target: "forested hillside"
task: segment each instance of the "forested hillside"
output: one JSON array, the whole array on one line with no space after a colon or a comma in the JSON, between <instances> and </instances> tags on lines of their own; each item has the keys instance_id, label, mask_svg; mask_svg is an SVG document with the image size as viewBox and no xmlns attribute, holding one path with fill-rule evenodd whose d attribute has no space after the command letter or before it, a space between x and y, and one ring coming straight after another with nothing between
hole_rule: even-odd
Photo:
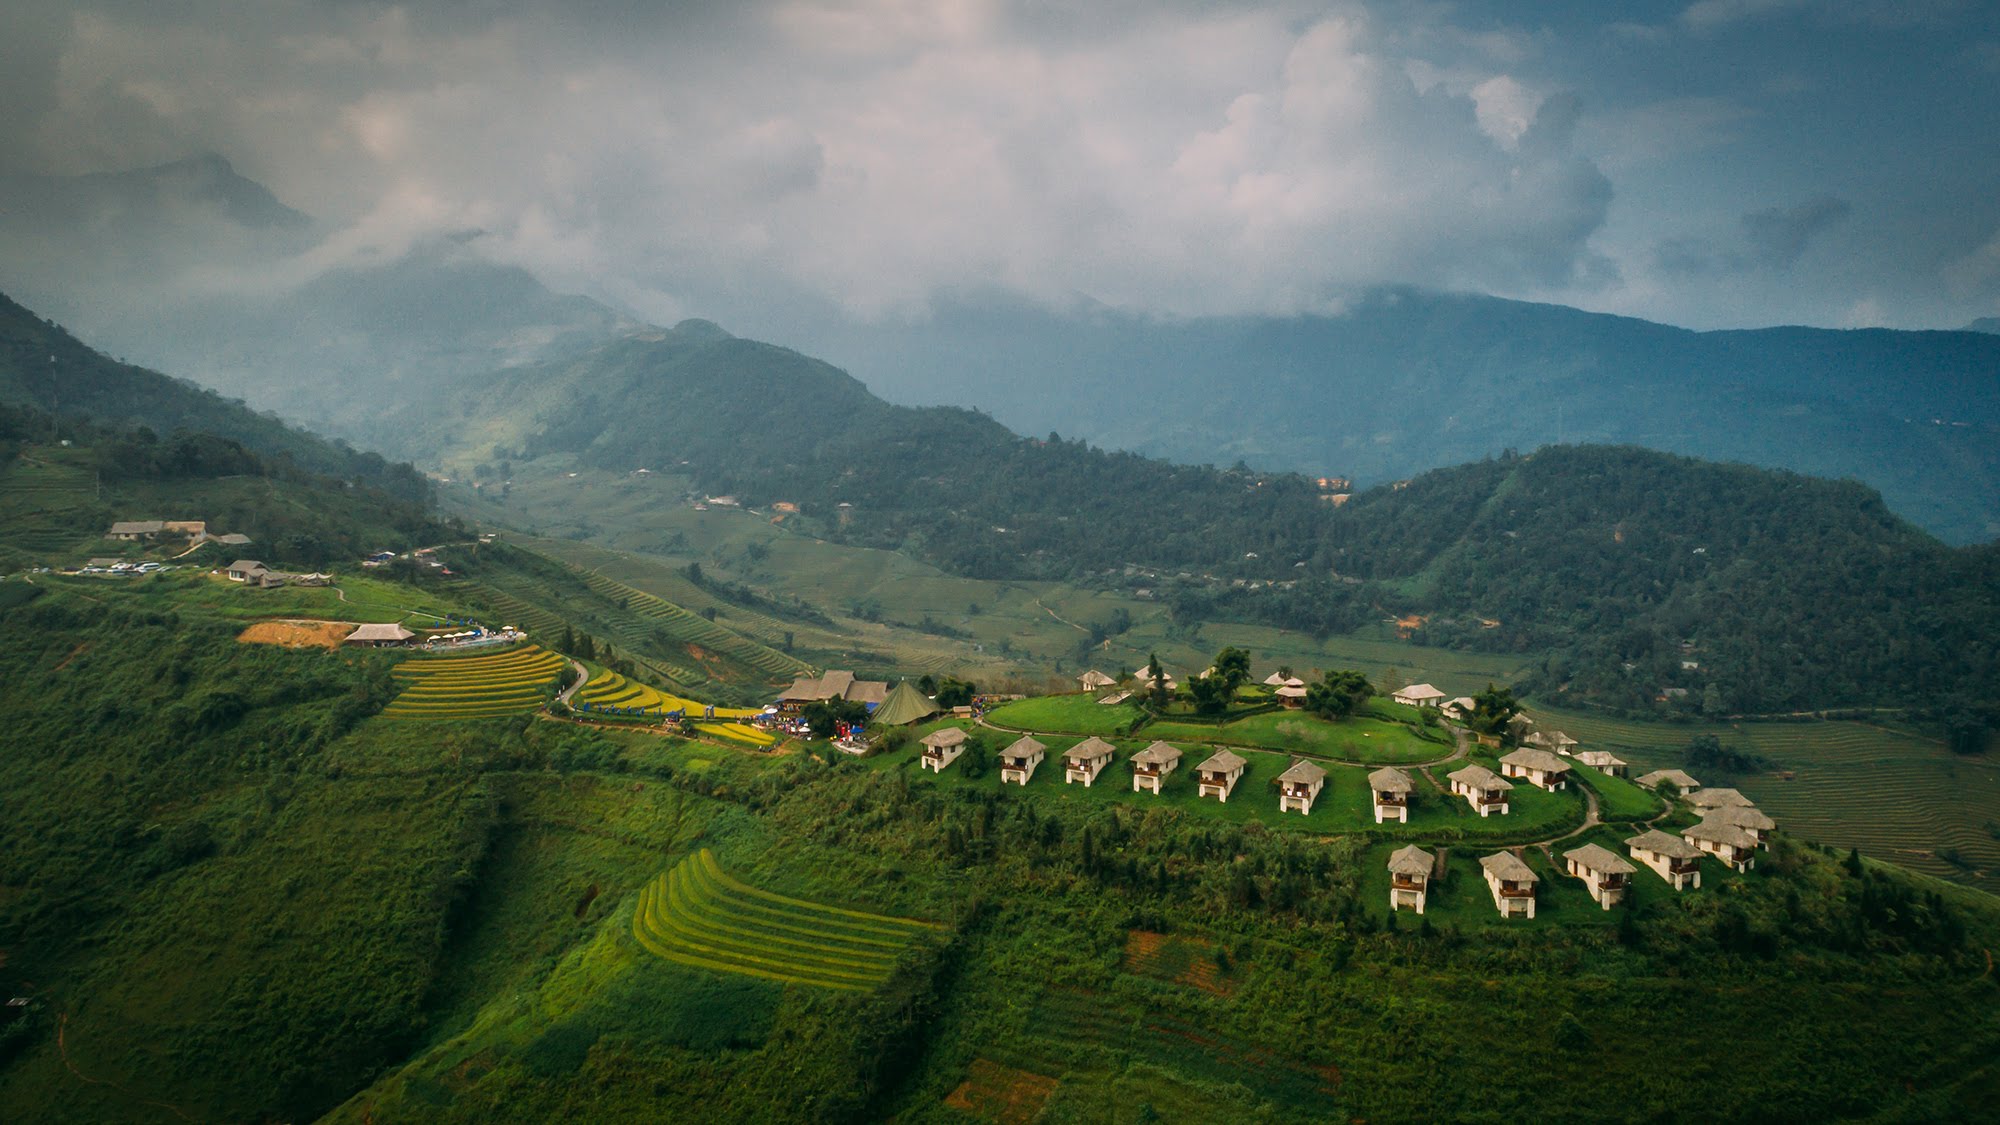
<instances>
[{"instance_id":1,"label":"forested hillside","mask_svg":"<svg viewBox=\"0 0 2000 1125\"><path fill-rule=\"evenodd\" d=\"M172 377L109 359L59 327L0 294L0 403L30 407L60 417L86 419L111 430L145 427L158 437L170 437L180 430L233 441L270 460L313 473L362 480L404 499L421 500L429 495L428 483L407 464L392 463L375 452L360 452L293 427L277 417L256 412L241 404Z\"/></svg>"},{"instance_id":2,"label":"forested hillside","mask_svg":"<svg viewBox=\"0 0 2000 1125\"><path fill-rule=\"evenodd\" d=\"M1296 475L1176 465L1057 438L1021 438L977 411L888 406L839 370L785 349L733 338L709 324L689 324L655 339L622 341L573 363L517 372L499 388L469 386L444 414L451 432L495 440L466 454L497 459L572 456L599 469L687 474L703 494L729 494L753 508L789 500L816 534L835 541L903 550L963 575L1147 587L1170 599L1186 621L1241 619L1326 634L1391 615L1418 614L1423 643L1550 654L1535 688L1636 708L1664 704L1722 714L1992 697L2000 672L1995 653L2000 586L1992 549L1949 548L1901 519L1867 486L1621 447L1558 447L1469 464L1363 492L1337 507L1317 483Z\"/></svg>"}]
</instances>

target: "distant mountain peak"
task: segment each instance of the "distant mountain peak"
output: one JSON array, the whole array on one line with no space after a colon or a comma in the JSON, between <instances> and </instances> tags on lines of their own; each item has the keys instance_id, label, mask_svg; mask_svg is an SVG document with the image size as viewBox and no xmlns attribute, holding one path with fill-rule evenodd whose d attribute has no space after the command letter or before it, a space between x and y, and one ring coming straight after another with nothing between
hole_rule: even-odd
<instances>
[{"instance_id":1,"label":"distant mountain peak","mask_svg":"<svg viewBox=\"0 0 2000 1125\"><path fill-rule=\"evenodd\" d=\"M2000 316L1977 318L1967 325L1964 330L1974 332L2000 335Z\"/></svg>"},{"instance_id":2,"label":"distant mountain peak","mask_svg":"<svg viewBox=\"0 0 2000 1125\"><path fill-rule=\"evenodd\" d=\"M733 335L712 321L699 318L689 318L678 322L674 327L674 332L692 341L705 342L717 342L735 339Z\"/></svg>"}]
</instances>

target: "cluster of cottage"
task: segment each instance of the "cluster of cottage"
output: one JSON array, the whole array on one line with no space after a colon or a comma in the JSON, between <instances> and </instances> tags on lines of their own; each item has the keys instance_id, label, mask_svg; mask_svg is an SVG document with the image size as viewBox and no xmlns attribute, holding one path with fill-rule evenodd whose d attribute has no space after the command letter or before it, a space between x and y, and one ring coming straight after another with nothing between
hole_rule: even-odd
<instances>
[{"instance_id":1,"label":"cluster of cottage","mask_svg":"<svg viewBox=\"0 0 2000 1125\"><path fill-rule=\"evenodd\" d=\"M1775 823L1734 788L1703 789L1693 778L1679 770L1662 770L1637 780L1653 788L1672 785L1703 819L1676 835L1652 827L1624 841L1630 860L1591 842L1562 853L1562 872L1583 882L1595 902L1605 911L1627 898L1638 863L1650 869L1677 891L1700 887L1700 858L1708 853L1740 872L1752 868L1758 848L1766 848ZM1503 917L1535 917L1537 874L1516 852L1502 851L1481 858L1480 865L1497 910ZM1396 850L1388 859L1391 910L1410 908L1423 913L1432 880L1444 870L1444 856L1413 845ZM1487 770L1480 773L1506 785Z\"/></svg>"},{"instance_id":2,"label":"cluster of cottage","mask_svg":"<svg viewBox=\"0 0 2000 1125\"><path fill-rule=\"evenodd\" d=\"M1280 812L1309 813L1325 785L1328 770L1313 762L1300 758L1276 778ZM1228 802L1249 765L1245 757L1222 748L1193 768L1198 796ZM1176 746L1156 741L1130 758L1132 791L1159 794L1165 777L1180 768L1185 752ZM1061 754L1064 783L1092 786L1116 757L1116 747L1100 738L1088 737ZM1023 735L998 753L1001 781L1025 786L1048 756L1048 747L1031 735ZM944 727L924 737L920 767L940 773L963 754L969 735L958 727Z\"/></svg>"}]
</instances>

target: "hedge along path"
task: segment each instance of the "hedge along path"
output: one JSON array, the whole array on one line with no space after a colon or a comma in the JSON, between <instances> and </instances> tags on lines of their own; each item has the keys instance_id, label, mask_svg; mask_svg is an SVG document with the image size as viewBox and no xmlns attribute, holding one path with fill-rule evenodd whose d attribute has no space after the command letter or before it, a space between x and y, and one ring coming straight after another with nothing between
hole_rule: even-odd
<instances>
[{"instance_id":1,"label":"hedge along path","mask_svg":"<svg viewBox=\"0 0 2000 1125\"><path fill-rule=\"evenodd\" d=\"M633 935L643 948L671 962L710 970L845 990L866 990L886 981L902 953L920 936L943 928L932 923L834 907L762 891L726 875L709 849L701 849L643 887L634 915Z\"/></svg>"}]
</instances>

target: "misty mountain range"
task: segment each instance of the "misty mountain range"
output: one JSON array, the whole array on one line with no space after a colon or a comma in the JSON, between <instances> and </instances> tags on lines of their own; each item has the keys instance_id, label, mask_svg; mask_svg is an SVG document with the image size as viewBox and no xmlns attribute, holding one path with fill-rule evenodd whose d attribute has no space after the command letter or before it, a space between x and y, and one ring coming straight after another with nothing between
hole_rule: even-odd
<instances>
[{"instance_id":1,"label":"misty mountain range","mask_svg":"<svg viewBox=\"0 0 2000 1125\"><path fill-rule=\"evenodd\" d=\"M786 342L841 364L891 402L977 406L1020 433L1061 435L1175 460L1347 476L1364 485L1499 453L1557 442L1623 443L1868 482L1901 514L1952 543L2000 536L2000 340L1985 323L1960 333L1788 328L1706 333L1544 304L1386 288L1355 299L1340 315L1162 321L1109 311L1057 312L998 301L960 301L919 324L817 326ZM369 447L435 467L445 410L501 370L630 360L619 342L659 331L596 300L553 293L526 271L486 260L477 233L419 243L391 256L303 270L316 225L216 157L118 175L0 180L0 287L132 360L173 372Z\"/></svg>"}]
</instances>

